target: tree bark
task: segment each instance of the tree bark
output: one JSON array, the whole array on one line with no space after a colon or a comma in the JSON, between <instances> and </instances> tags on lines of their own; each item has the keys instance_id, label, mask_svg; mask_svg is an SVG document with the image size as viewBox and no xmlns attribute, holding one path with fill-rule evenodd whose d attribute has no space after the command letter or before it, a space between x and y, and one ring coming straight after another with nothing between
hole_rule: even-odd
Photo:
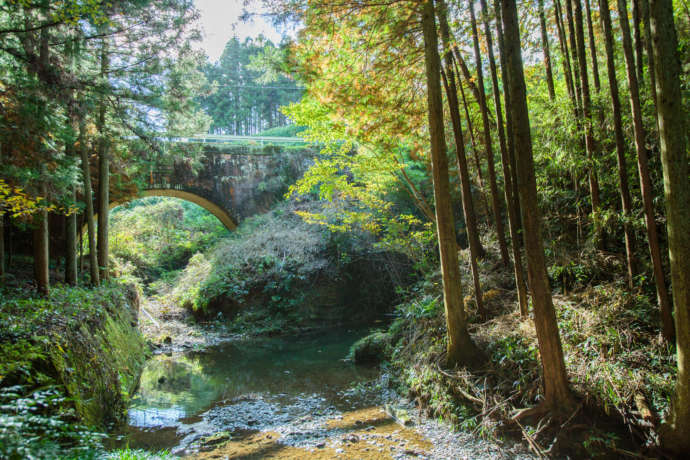
<instances>
[{"instance_id":1,"label":"tree bark","mask_svg":"<svg viewBox=\"0 0 690 460\"><path fill-rule=\"evenodd\" d=\"M65 283L73 286L77 284L77 213L74 212L66 217L66 228L65 251ZM76 191L73 185L70 190L72 204L76 202Z\"/></svg>"},{"instance_id":2,"label":"tree bark","mask_svg":"<svg viewBox=\"0 0 690 460\"><path fill-rule=\"evenodd\" d=\"M579 124L582 111L582 98L581 79L579 73L579 67L578 48L574 24L572 4L570 0L565 0L566 11L566 15L568 26L568 33L570 40L570 48L574 81L574 87L576 99L576 118Z\"/></svg>"},{"instance_id":3,"label":"tree bark","mask_svg":"<svg viewBox=\"0 0 690 460\"><path fill-rule=\"evenodd\" d=\"M538 8L540 23L541 38L544 57L544 64L546 72L546 77L549 96L552 102L555 98L555 91L551 61L550 49L546 25L546 21L544 9L544 4L543 0L538 0Z\"/></svg>"},{"instance_id":4,"label":"tree bark","mask_svg":"<svg viewBox=\"0 0 690 460\"><path fill-rule=\"evenodd\" d=\"M518 226L514 203L512 179L503 123L503 119L495 58L494 56L491 30L489 25L487 0L480 0L485 35L490 67L498 134L501 153L501 161L504 180L504 192L508 215L509 228L512 244L512 249L514 262L513 266L519 307L521 316L526 316L528 312L528 301L520 251ZM497 28L501 25L497 22Z\"/></svg>"},{"instance_id":5,"label":"tree bark","mask_svg":"<svg viewBox=\"0 0 690 460\"><path fill-rule=\"evenodd\" d=\"M446 64L446 74L444 80L456 147L456 153L458 173L461 184L461 190L463 209L467 231L470 253L470 262L475 293L475 298L478 310L483 319L487 319L488 315L483 303L480 277L478 269L477 258L483 257L483 249L479 240L479 232L477 227L471 190L461 123L455 76L453 68L453 58L450 49L450 37L446 12L446 6L443 0L438 0L437 12L443 45L445 50L444 57Z\"/></svg>"},{"instance_id":6,"label":"tree bark","mask_svg":"<svg viewBox=\"0 0 690 460\"><path fill-rule=\"evenodd\" d=\"M599 0L601 23L605 41L606 59L610 96L612 107L616 150L617 156L619 179L619 187L623 212L623 224L625 239L628 288L633 289L633 279L636 269L636 264L634 252L635 244L634 231L632 227L632 205L629 188L625 151L625 142L622 125L621 107L615 65L615 57L613 45L613 33L608 0Z\"/></svg>"},{"instance_id":7,"label":"tree bark","mask_svg":"<svg viewBox=\"0 0 690 460\"><path fill-rule=\"evenodd\" d=\"M652 38L655 57L656 97L659 117L661 158L663 170L670 263L675 314L678 373L671 413L661 434L664 445L679 454L684 455L690 452L690 205L690 188L687 143L687 116L683 108L683 97L680 87L681 66L678 51L678 42L673 17L672 0L652 0L650 13Z\"/></svg>"},{"instance_id":8,"label":"tree bark","mask_svg":"<svg viewBox=\"0 0 690 460\"><path fill-rule=\"evenodd\" d=\"M86 206L85 214L85 218L87 225L89 251L90 277L90 281L93 286L100 284L100 280L98 258L96 247L96 228L94 218L94 211L92 189L90 165L88 157L87 149L85 145L85 128L83 120L80 119L79 130L79 148L81 159L82 173L84 185L84 198Z\"/></svg>"},{"instance_id":9,"label":"tree bark","mask_svg":"<svg viewBox=\"0 0 690 460\"><path fill-rule=\"evenodd\" d=\"M501 258L503 265L507 267L510 263L505 235L505 231L503 221L495 170L495 162L493 150L489 118L485 92L482 66L473 1L470 1L469 5L475 56L480 110L482 115L485 149L486 153L493 214Z\"/></svg>"},{"instance_id":10,"label":"tree bark","mask_svg":"<svg viewBox=\"0 0 690 460\"><path fill-rule=\"evenodd\" d=\"M516 226L518 238L512 243L521 247L523 242L521 235L522 233L521 210L518 188L516 159L514 143L512 132L512 124L510 98L510 89L508 84L508 80L506 67L504 38L502 28L502 15L499 0L494 0L494 10L497 22L497 39L499 50L501 69L501 73L503 84L503 96L505 107L506 129L507 134L506 139L508 158L510 166L514 213L516 217Z\"/></svg>"},{"instance_id":11,"label":"tree bark","mask_svg":"<svg viewBox=\"0 0 690 460\"><path fill-rule=\"evenodd\" d=\"M584 125L585 137L585 147L588 163L588 172L592 212L595 219L600 209L600 198L598 178L597 177L594 157L595 153L595 145L592 122L592 109L586 58L586 52L584 38L584 30L582 12L582 8L580 0L566 0L574 2L574 9L576 33L576 43L582 94L582 116Z\"/></svg>"},{"instance_id":12,"label":"tree bark","mask_svg":"<svg viewBox=\"0 0 690 460\"><path fill-rule=\"evenodd\" d=\"M563 22L560 0L554 0L554 15L556 22L559 42L561 50L563 70L566 81L566 86L576 114L577 114L577 101L574 86L567 39Z\"/></svg>"},{"instance_id":13,"label":"tree bark","mask_svg":"<svg viewBox=\"0 0 690 460\"><path fill-rule=\"evenodd\" d=\"M459 77L459 73L455 72L458 76L458 84L463 104L464 112L467 125L467 129L470 135L471 148L477 174L477 179L480 195L485 212L487 216L490 214L490 209L486 195L484 192L484 179L478 154L477 143L475 138L472 120L469 113L467 101L463 87L463 84ZM481 257L484 257L485 252L482 246Z\"/></svg>"},{"instance_id":14,"label":"tree bark","mask_svg":"<svg viewBox=\"0 0 690 460\"><path fill-rule=\"evenodd\" d=\"M641 17L639 0L632 0L632 12L633 34L635 53L635 65L638 82L641 88L644 84L643 61L643 46L641 34ZM626 12L626 18L627 16L627 10Z\"/></svg>"},{"instance_id":15,"label":"tree bark","mask_svg":"<svg viewBox=\"0 0 690 460\"><path fill-rule=\"evenodd\" d=\"M673 318L667 288L666 288L653 203L653 190L649 170L647 152L645 146L645 139L639 94L639 89L634 60L628 20L626 0L618 0L619 16L629 89L638 167L648 240L654 275L662 323L662 335L667 341L672 341L674 336ZM661 99L657 97L657 105ZM660 82L656 82L658 87Z\"/></svg>"},{"instance_id":16,"label":"tree bark","mask_svg":"<svg viewBox=\"0 0 690 460\"><path fill-rule=\"evenodd\" d=\"M106 108L105 100L101 100L100 103L97 126L99 136L98 143L98 211L97 245L98 259L100 265L99 270L100 280L107 280L109 277L108 263L109 255L108 227L109 225L109 189L110 185L109 168L109 150L105 124ZM100 59L101 61L101 78L106 79L107 75L109 63L107 45L105 41L103 41Z\"/></svg>"},{"instance_id":17,"label":"tree bark","mask_svg":"<svg viewBox=\"0 0 690 460\"><path fill-rule=\"evenodd\" d=\"M588 36L592 67L592 72L594 85L596 93L599 94L601 89L598 61L597 57L596 44L594 36L593 25L591 11L590 0L585 0L585 9L588 32Z\"/></svg>"},{"instance_id":18,"label":"tree bark","mask_svg":"<svg viewBox=\"0 0 690 460\"><path fill-rule=\"evenodd\" d=\"M655 108L654 112L654 116L656 123L657 133L659 129L658 120L658 110L656 106L657 101L655 95L656 88L655 67L655 61L652 42L650 18L650 9L649 0L640 0L644 31L644 41L646 48L646 52L648 63L648 72L650 84L650 93L653 100Z\"/></svg>"},{"instance_id":19,"label":"tree bark","mask_svg":"<svg viewBox=\"0 0 690 460\"><path fill-rule=\"evenodd\" d=\"M5 226L5 215L0 213L0 283L4 283L5 275L5 234L4 230Z\"/></svg>"},{"instance_id":20,"label":"tree bark","mask_svg":"<svg viewBox=\"0 0 690 460\"><path fill-rule=\"evenodd\" d=\"M463 303L462 288L457 256L453 214L450 198L447 158L444 131L442 99L440 79L440 62L433 1L429 0L423 4L422 24L424 39L428 111L433 179L438 240L440 256L447 330L447 364L452 365L474 365L480 360L480 354L468 333Z\"/></svg>"},{"instance_id":21,"label":"tree bark","mask_svg":"<svg viewBox=\"0 0 690 460\"><path fill-rule=\"evenodd\" d=\"M44 209L39 211L35 214L34 221L36 227L33 231L34 272L35 279L39 293L44 296L48 296L50 289L49 266L49 234L48 211ZM47 201L47 187L44 179L41 179L40 194Z\"/></svg>"},{"instance_id":22,"label":"tree bark","mask_svg":"<svg viewBox=\"0 0 690 460\"><path fill-rule=\"evenodd\" d=\"M537 195L528 110L521 52L518 20L515 0L501 0L503 21L504 40L508 80L510 91L513 132L518 168L517 172L524 229L524 240L527 257L529 282L533 300L535 325L542 364L544 388L544 404L545 408L558 414L568 413L575 403L569 387L555 312L552 300L546 268L541 231L541 219L537 204Z\"/></svg>"}]
</instances>

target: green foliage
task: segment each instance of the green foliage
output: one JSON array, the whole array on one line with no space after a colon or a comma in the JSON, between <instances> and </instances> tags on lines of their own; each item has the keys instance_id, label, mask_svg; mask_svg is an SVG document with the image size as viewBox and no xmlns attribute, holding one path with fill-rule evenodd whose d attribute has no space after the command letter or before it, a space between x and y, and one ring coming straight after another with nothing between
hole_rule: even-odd
<instances>
[{"instance_id":1,"label":"green foliage","mask_svg":"<svg viewBox=\"0 0 690 460\"><path fill-rule=\"evenodd\" d=\"M177 458L166 451L161 451L156 453L152 453L141 449L131 449L127 448L114 451L107 454L104 458L107 460L171 460Z\"/></svg>"},{"instance_id":2,"label":"green foliage","mask_svg":"<svg viewBox=\"0 0 690 460\"><path fill-rule=\"evenodd\" d=\"M392 352L392 337L390 333L380 331L376 331L356 341L351 347L348 356L356 364L375 364L389 359Z\"/></svg>"},{"instance_id":3,"label":"green foliage","mask_svg":"<svg viewBox=\"0 0 690 460\"><path fill-rule=\"evenodd\" d=\"M296 137L306 129L305 127L292 124L287 126L279 126L267 129L259 133L258 136L279 137Z\"/></svg>"},{"instance_id":4,"label":"green foliage","mask_svg":"<svg viewBox=\"0 0 690 460\"><path fill-rule=\"evenodd\" d=\"M111 253L121 260L120 265L133 275L148 282L161 277L167 272L182 269L196 252L205 251L229 233L217 218L199 206L179 199L151 197L137 200L128 205L117 208L112 212L110 235Z\"/></svg>"},{"instance_id":5,"label":"green foliage","mask_svg":"<svg viewBox=\"0 0 690 460\"><path fill-rule=\"evenodd\" d=\"M74 412L60 387L50 386L27 392L25 387L17 386L0 388L0 457L10 460L37 458L49 460L66 459L95 459L101 455L101 440L107 436L75 422L76 418Z\"/></svg>"}]
</instances>

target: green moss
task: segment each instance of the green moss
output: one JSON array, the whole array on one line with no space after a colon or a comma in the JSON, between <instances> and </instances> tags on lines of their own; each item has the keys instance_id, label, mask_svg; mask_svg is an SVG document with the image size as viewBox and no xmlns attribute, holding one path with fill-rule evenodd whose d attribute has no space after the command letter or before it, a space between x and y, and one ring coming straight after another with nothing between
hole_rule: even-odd
<instances>
[{"instance_id":1,"label":"green moss","mask_svg":"<svg viewBox=\"0 0 690 460\"><path fill-rule=\"evenodd\" d=\"M351 347L349 357L357 364L376 364L389 359L392 352L392 345L391 347L392 338L390 333L379 332L375 332L359 340Z\"/></svg>"},{"instance_id":2,"label":"green moss","mask_svg":"<svg viewBox=\"0 0 690 460\"><path fill-rule=\"evenodd\" d=\"M124 422L129 395L133 393L148 352L145 342L135 325L138 306L138 293L131 287L112 282L96 290L60 287L54 289L49 299L32 298L21 299L10 296L0 304L0 347L4 353L0 359L0 386L21 384L31 387L49 384L59 385L73 402L76 413L85 424L93 426L105 426Z\"/></svg>"}]
</instances>

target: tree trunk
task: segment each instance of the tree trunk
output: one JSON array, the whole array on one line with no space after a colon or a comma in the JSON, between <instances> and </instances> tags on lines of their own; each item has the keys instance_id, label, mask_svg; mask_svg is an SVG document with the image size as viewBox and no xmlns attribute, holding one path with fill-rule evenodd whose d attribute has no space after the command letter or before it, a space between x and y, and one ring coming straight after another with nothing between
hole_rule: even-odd
<instances>
[{"instance_id":1,"label":"tree trunk","mask_svg":"<svg viewBox=\"0 0 690 460\"><path fill-rule=\"evenodd\" d=\"M675 314L678 372L674 399L670 416L662 433L662 439L665 446L678 453L684 455L690 452L690 205L690 188L687 146L687 116L684 112L680 80L681 70L677 38L673 17L672 0L652 0L650 13L652 38L655 57L656 95L659 119L661 159L663 170L670 263Z\"/></svg>"},{"instance_id":2,"label":"tree trunk","mask_svg":"<svg viewBox=\"0 0 690 460\"><path fill-rule=\"evenodd\" d=\"M99 273L101 281L109 278L108 262L109 256L108 237L109 215L109 189L110 185L109 168L109 153L108 142L105 123L106 109L106 105L105 100L101 100L100 103L97 126L99 136L98 145L98 212L97 244L98 260L100 262ZM108 52L105 40L102 45L101 56L101 78L107 78L108 68Z\"/></svg>"},{"instance_id":3,"label":"tree trunk","mask_svg":"<svg viewBox=\"0 0 690 460\"><path fill-rule=\"evenodd\" d=\"M445 51L444 56L447 71L444 80L456 147L456 153L458 172L461 184L463 210L464 214L468 237L470 253L470 261L475 293L475 298L478 310L483 319L487 319L488 315L483 303L480 277L476 258L483 257L483 249L480 242L470 185L464 144L455 77L453 66L453 58L450 49L450 40L446 12L446 6L443 0L439 0L437 10L442 40Z\"/></svg>"},{"instance_id":4,"label":"tree trunk","mask_svg":"<svg viewBox=\"0 0 690 460\"><path fill-rule=\"evenodd\" d=\"M634 60L628 20L626 0L618 0L619 16L629 89L639 176L650 252L653 268L658 300L662 322L662 335L667 341L672 341L674 336L673 318L668 293L665 282L658 236L657 232L653 202L653 192L649 170L647 152L645 146L645 139L639 94L639 89ZM658 105L661 100L658 95L657 100ZM661 82L657 82L658 87Z\"/></svg>"},{"instance_id":5,"label":"tree trunk","mask_svg":"<svg viewBox=\"0 0 690 460\"><path fill-rule=\"evenodd\" d=\"M501 258L503 265L507 267L510 263L509 258L502 215L495 170L495 162L493 150L489 118L484 87L483 73L474 8L473 0L469 5L476 65L479 100L480 109L482 116L485 149L486 153L493 214Z\"/></svg>"},{"instance_id":6,"label":"tree trunk","mask_svg":"<svg viewBox=\"0 0 690 460\"><path fill-rule=\"evenodd\" d=\"M422 21L424 40L429 128L431 145L431 154L438 240L440 256L447 330L447 364L452 365L475 365L480 359L480 353L469 336L463 303L462 288L457 256L453 214L450 198L448 171L444 129L442 99L440 80L440 62L433 1L429 0L424 3Z\"/></svg>"},{"instance_id":7,"label":"tree trunk","mask_svg":"<svg viewBox=\"0 0 690 460\"><path fill-rule=\"evenodd\" d=\"M520 44L519 27L515 0L501 0L502 8L505 52L508 80L510 91L513 133L518 168L517 172L524 229L524 241L527 255L529 283L533 301L535 326L542 364L544 388L544 407L559 414L567 413L574 404L574 399L569 388L559 333L546 268L541 231L541 219L537 204L537 195L528 110Z\"/></svg>"},{"instance_id":8,"label":"tree trunk","mask_svg":"<svg viewBox=\"0 0 690 460\"><path fill-rule=\"evenodd\" d=\"M579 124L582 111L582 100L581 79L579 73L579 68L578 47L576 41L576 36L573 17L573 12L571 0L565 0L566 11L566 15L568 26L568 33L570 40L570 48L574 82L574 87L576 99L576 118L578 122L578 127L582 127Z\"/></svg>"},{"instance_id":9,"label":"tree trunk","mask_svg":"<svg viewBox=\"0 0 690 460\"><path fill-rule=\"evenodd\" d=\"M591 108L591 103L584 37L584 30L582 12L582 8L580 0L573 0L574 6L577 51L582 94L582 114L585 132L585 146L588 163L588 171L592 212L595 219L600 209L600 200L599 187L594 157L595 151L595 144L593 132Z\"/></svg>"},{"instance_id":10,"label":"tree trunk","mask_svg":"<svg viewBox=\"0 0 690 460\"><path fill-rule=\"evenodd\" d=\"M632 2L633 40L634 38L635 57L636 55L635 64L636 72L637 74L638 84L641 88L644 84L643 61L643 46L641 34L641 17L639 0L631 0ZM627 10L626 12L626 19L627 17Z\"/></svg>"},{"instance_id":11,"label":"tree trunk","mask_svg":"<svg viewBox=\"0 0 690 460\"><path fill-rule=\"evenodd\" d=\"M506 118L506 139L508 158L510 166L514 213L516 217L516 226L518 238L512 243L521 247L523 242L521 235L522 234L521 209L517 184L517 171L514 141L512 134L512 124L510 100L510 90L506 71L505 48L502 27L502 15L499 0L494 0L494 10L497 23L497 39L499 48L499 52L503 85L503 90Z\"/></svg>"},{"instance_id":12,"label":"tree trunk","mask_svg":"<svg viewBox=\"0 0 690 460\"><path fill-rule=\"evenodd\" d=\"M488 201L484 192L484 179L479 158L472 120L469 113L467 100L465 94L462 82L459 77L459 73L455 72L458 76L458 84L463 104L464 112L467 124L467 129L470 135L470 138L473 158L475 163L475 167L477 171L477 181L480 192L480 196L486 215L488 216L490 212ZM482 246L481 257L484 257L485 252Z\"/></svg>"},{"instance_id":13,"label":"tree trunk","mask_svg":"<svg viewBox=\"0 0 690 460\"><path fill-rule=\"evenodd\" d=\"M654 67L655 69L655 61L652 43L650 17L650 11L649 0L640 0L644 31L647 58L648 60L648 71L650 83L650 96L654 102L655 109L654 112L654 116L656 123L657 133L659 129L658 122L658 110L656 107L656 99L655 95L656 87L656 81Z\"/></svg>"},{"instance_id":14,"label":"tree trunk","mask_svg":"<svg viewBox=\"0 0 690 460\"><path fill-rule=\"evenodd\" d=\"M50 288L49 269L49 234L48 213L45 209L35 213L34 222L36 227L33 231L34 274L38 290L41 295L48 296ZM40 194L47 201L47 188L43 178L41 179Z\"/></svg>"},{"instance_id":15,"label":"tree trunk","mask_svg":"<svg viewBox=\"0 0 690 460\"><path fill-rule=\"evenodd\" d=\"M73 286L77 284L77 213L74 212L66 217L65 260L65 283ZM72 203L76 203L76 191L73 185L71 186L71 199Z\"/></svg>"},{"instance_id":16,"label":"tree trunk","mask_svg":"<svg viewBox=\"0 0 690 460\"><path fill-rule=\"evenodd\" d=\"M546 77L550 100L553 101L555 98L555 90L553 76L549 43L544 10L544 4L543 0L538 0L538 9L540 22L541 38L544 57L544 64L546 71ZM484 8L483 3L481 8ZM484 4L485 0L482 0Z\"/></svg>"},{"instance_id":17,"label":"tree trunk","mask_svg":"<svg viewBox=\"0 0 690 460\"><path fill-rule=\"evenodd\" d=\"M554 14L556 22L559 42L561 50L563 70L565 76L567 89L576 114L577 112L577 103L573 80L570 58L565 29L563 22L560 0L554 0Z\"/></svg>"},{"instance_id":18,"label":"tree trunk","mask_svg":"<svg viewBox=\"0 0 690 460\"><path fill-rule=\"evenodd\" d=\"M5 226L5 215L0 213L0 283L4 284L5 274L5 234L4 230Z\"/></svg>"},{"instance_id":19,"label":"tree trunk","mask_svg":"<svg viewBox=\"0 0 690 460\"><path fill-rule=\"evenodd\" d=\"M497 124L501 154L501 161L504 180L504 190L506 202L514 263L514 271L519 308L522 316L526 316L528 312L528 302L519 245L519 234L514 204L513 187L504 129L500 93L498 82L497 71L493 48L491 30L489 25L487 0L480 0L490 68ZM501 25L497 22L497 28Z\"/></svg>"},{"instance_id":20,"label":"tree trunk","mask_svg":"<svg viewBox=\"0 0 690 460\"><path fill-rule=\"evenodd\" d=\"M585 0L585 9L587 24L589 45L592 64L592 72L594 85L596 93L599 94L601 89L599 74L598 60L597 57L596 45L594 37L593 25L591 11L590 0Z\"/></svg>"},{"instance_id":21,"label":"tree trunk","mask_svg":"<svg viewBox=\"0 0 690 460\"><path fill-rule=\"evenodd\" d=\"M621 108L618 85L615 67L615 57L613 45L613 33L608 0L599 0L599 6L601 18L601 23L604 35L606 54L606 59L609 87L612 107L619 179L619 187L623 212L623 225L625 237L627 275L629 288L633 289L633 278L635 274L635 260L634 249L635 245L634 232L632 225L632 206L629 188L625 151L625 141L622 127Z\"/></svg>"},{"instance_id":22,"label":"tree trunk","mask_svg":"<svg viewBox=\"0 0 690 460\"><path fill-rule=\"evenodd\" d=\"M79 147L81 159L82 173L84 184L84 198L86 206L85 213L85 218L87 225L89 251L90 277L91 284L94 286L100 284L99 267L96 247L96 228L94 218L94 211L92 189L90 165L84 137L85 133L85 126L83 120L80 120L79 131Z\"/></svg>"},{"instance_id":23,"label":"tree trunk","mask_svg":"<svg viewBox=\"0 0 690 460\"><path fill-rule=\"evenodd\" d=\"M456 146L457 167L461 186L464 216L467 228L470 251L478 258L484 257L485 252L479 239L479 232L470 183L470 178L468 169L460 116L455 75L453 68L453 57L449 50L450 36L446 13L445 1L441 0L438 3L438 11L439 23L443 45L446 50L444 57L448 71L448 85L447 89L448 101Z\"/></svg>"}]
</instances>

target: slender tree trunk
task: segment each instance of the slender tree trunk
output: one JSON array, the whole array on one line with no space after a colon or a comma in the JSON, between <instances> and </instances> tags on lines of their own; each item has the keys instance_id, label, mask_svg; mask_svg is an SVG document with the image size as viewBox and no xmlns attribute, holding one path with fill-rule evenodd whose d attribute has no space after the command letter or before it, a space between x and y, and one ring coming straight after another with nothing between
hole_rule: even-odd
<instances>
[{"instance_id":1,"label":"slender tree trunk","mask_svg":"<svg viewBox=\"0 0 690 460\"><path fill-rule=\"evenodd\" d=\"M673 8L671 0L651 0L651 34L655 56L656 94L659 119L661 159L663 170L670 263L675 311L676 340L678 371L675 393L671 413L662 432L662 439L665 446L682 455L690 453L690 205L690 187L687 142L687 116L683 107L683 97L680 87L681 66L678 51L678 42L673 17Z\"/></svg>"},{"instance_id":2,"label":"slender tree trunk","mask_svg":"<svg viewBox=\"0 0 690 460\"><path fill-rule=\"evenodd\" d=\"M504 190L506 202L514 263L514 272L519 308L522 316L526 316L528 312L528 301L520 251L518 226L514 203L512 179L503 123L500 93L498 82L497 71L493 48L492 36L488 16L488 9L486 0L480 0L484 29L489 60L497 124L501 154L501 161L504 180ZM501 25L497 22L497 28Z\"/></svg>"},{"instance_id":3,"label":"slender tree trunk","mask_svg":"<svg viewBox=\"0 0 690 460\"><path fill-rule=\"evenodd\" d=\"M662 323L662 335L667 341L672 341L674 336L674 330L670 299L666 288L655 218L653 202L653 192L649 170L647 152L645 146L645 139L639 94L639 89L633 56L629 25L626 13L627 9L626 0L618 0L619 16L629 90L639 175L650 252L653 268ZM660 102L659 96L656 103Z\"/></svg>"},{"instance_id":4,"label":"slender tree trunk","mask_svg":"<svg viewBox=\"0 0 690 460\"><path fill-rule=\"evenodd\" d=\"M627 275L629 288L633 289L633 278L635 274L635 257L634 252L635 244L634 231L632 227L632 206L629 188L625 151L625 141L622 126L622 119L618 85L615 66L615 57L613 45L613 33L608 0L599 0L599 6L601 18L601 25L603 30L605 43L607 71L612 109L619 178L619 187L623 212L626 255Z\"/></svg>"},{"instance_id":5,"label":"slender tree trunk","mask_svg":"<svg viewBox=\"0 0 690 460\"><path fill-rule=\"evenodd\" d=\"M4 284L5 276L6 272L5 261L5 214L0 212L0 284ZM4 152L4 145L0 140L0 162L4 161L3 160Z\"/></svg>"},{"instance_id":6,"label":"slender tree trunk","mask_svg":"<svg viewBox=\"0 0 690 460\"><path fill-rule=\"evenodd\" d=\"M579 0L567 0L574 3L577 51L582 94L582 113L585 131L585 146L588 163L588 170L590 193L592 209L592 214L596 217L600 209L600 201L599 186L594 158L595 152L595 145L592 122L592 109L586 58L586 54L584 38L584 30L581 4Z\"/></svg>"},{"instance_id":7,"label":"slender tree trunk","mask_svg":"<svg viewBox=\"0 0 690 460\"><path fill-rule=\"evenodd\" d=\"M541 231L541 219L537 204L537 195L530 128L522 61L518 20L515 0L501 0L508 80L510 91L513 131L518 169L517 174L522 207L522 216L524 228L524 241L527 255L529 283L533 300L535 325L542 365L544 388L544 408L561 414L567 413L574 404L574 399L569 387L555 312L552 300L546 268Z\"/></svg>"},{"instance_id":8,"label":"slender tree trunk","mask_svg":"<svg viewBox=\"0 0 690 460\"><path fill-rule=\"evenodd\" d=\"M85 218L87 225L89 252L90 276L90 281L93 286L100 284L98 257L96 247L96 227L94 219L94 212L90 165L88 157L87 149L85 145L85 128L83 120L80 119L79 130L79 148L81 159L82 173L84 185L84 198L86 206L85 214Z\"/></svg>"},{"instance_id":9,"label":"slender tree trunk","mask_svg":"<svg viewBox=\"0 0 690 460\"><path fill-rule=\"evenodd\" d=\"M463 303L462 288L457 256L453 214L450 198L447 158L444 131L442 99L440 79L440 62L433 1L429 0L424 3L422 21L424 40L429 128L431 144L431 155L436 213L437 231L440 255L447 330L447 364L452 365L470 365L479 362L480 354L468 333Z\"/></svg>"},{"instance_id":10,"label":"slender tree trunk","mask_svg":"<svg viewBox=\"0 0 690 460\"><path fill-rule=\"evenodd\" d=\"M77 284L77 213L75 212L66 217L65 262L65 283L73 286ZM72 203L76 203L76 191L73 185L70 192Z\"/></svg>"},{"instance_id":11,"label":"slender tree trunk","mask_svg":"<svg viewBox=\"0 0 690 460\"><path fill-rule=\"evenodd\" d=\"M596 44L594 36L593 25L591 11L590 0L585 0L585 9L588 32L588 36L592 67L592 72L594 85L596 93L599 94L601 89L598 61L597 57Z\"/></svg>"},{"instance_id":12,"label":"slender tree trunk","mask_svg":"<svg viewBox=\"0 0 690 460\"><path fill-rule=\"evenodd\" d=\"M109 149L105 123L106 111L106 104L104 99L100 103L97 125L99 135L98 146L98 210L97 247L100 275L100 280L107 280L109 276L108 264L109 264L108 230L109 224L109 190L110 186L109 167ZM104 40L102 47L101 54L101 78L106 79L107 77L109 64L107 44Z\"/></svg>"},{"instance_id":13,"label":"slender tree trunk","mask_svg":"<svg viewBox=\"0 0 690 460\"><path fill-rule=\"evenodd\" d=\"M470 253L470 261L475 293L475 298L481 318L486 319L488 315L483 303L480 278L476 259L483 256L483 249L480 242L470 185L460 115L455 76L453 69L453 58L450 49L450 36L446 13L446 6L443 0L439 0L437 10L442 40L445 49L444 58L446 63L447 75L444 79L456 147L456 153L458 172L461 184L463 210L467 229Z\"/></svg>"},{"instance_id":14,"label":"slender tree trunk","mask_svg":"<svg viewBox=\"0 0 690 460\"><path fill-rule=\"evenodd\" d=\"M656 106L657 103L655 95L656 87L656 81L654 67L655 69L655 61L652 42L650 18L650 11L649 0L640 0L641 10L643 19L643 23L647 58L648 60L648 72L650 83L650 93L653 100L655 108L654 112L654 116L656 123L657 133L659 129L658 122L658 110Z\"/></svg>"},{"instance_id":15,"label":"slender tree trunk","mask_svg":"<svg viewBox=\"0 0 690 460\"><path fill-rule=\"evenodd\" d=\"M459 73L458 78L460 92L462 99L464 111L471 143L473 159L475 163L475 167L477 171L477 180L480 191L480 197L487 215L491 212L484 191L484 179L478 154L477 143L475 138L472 120L469 113L467 100L465 94L462 82L459 78ZM482 247L482 258L485 250Z\"/></svg>"},{"instance_id":16,"label":"slender tree trunk","mask_svg":"<svg viewBox=\"0 0 690 460\"><path fill-rule=\"evenodd\" d=\"M5 275L5 234L4 230L5 226L5 215L0 213L0 283L4 283Z\"/></svg>"},{"instance_id":17,"label":"slender tree trunk","mask_svg":"<svg viewBox=\"0 0 690 460\"><path fill-rule=\"evenodd\" d=\"M510 168L510 172L511 178L514 213L516 217L516 228L518 237L512 244L522 247L523 240L521 236L522 232L521 211L518 187L516 159L514 141L512 134L513 129L512 124L510 98L510 89L508 84L507 71L507 66L505 58L505 44L502 28L502 15L499 0L494 0L494 10L497 22L497 39L499 50L501 69L501 73L503 84L503 90L506 119L506 137L507 151Z\"/></svg>"},{"instance_id":18,"label":"slender tree trunk","mask_svg":"<svg viewBox=\"0 0 690 460\"><path fill-rule=\"evenodd\" d=\"M543 0L538 0L538 9L540 22L541 38L544 57L544 64L546 72L546 77L549 95L551 101L555 100L555 90L553 76L549 43L544 8L544 4Z\"/></svg>"},{"instance_id":19,"label":"slender tree trunk","mask_svg":"<svg viewBox=\"0 0 690 460\"><path fill-rule=\"evenodd\" d=\"M41 295L48 296L50 289L49 266L49 234L48 213L45 209L35 213L34 222L36 227L33 231L34 274L38 290ZM44 179L41 179L40 194L45 199L47 199L47 188Z\"/></svg>"},{"instance_id":20,"label":"slender tree trunk","mask_svg":"<svg viewBox=\"0 0 690 460\"><path fill-rule=\"evenodd\" d=\"M83 250L84 246L83 235L83 228L85 223L83 214L80 219L78 228L79 242L79 267L78 272L84 274L84 263Z\"/></svg>"},{"instance_id":21,"label":"slender tree trunk","mask_svg":"<svg viewBox=\"0 0 690 460\"><path fill-rule=\"evenodd\" d=\"M573 10L571 0L565 0L566 10L566 15L568 26L568 32L570 40L570 48L574 81L574 87L576 99L576 117L579 127L581 127L580 122L582 111L582 94L581 81L579 67L578 49L573 17Z\"/></svg>"},{"instance_id":22,"label":"slender tree trunk","mask_svg":"<svg viewBox=\"0 0 690 460\"><path fill-rule=\"evenodd\" d=\"M563 70L566 81L566 86L576 114L577 114L577 102L570 60L570 56L567 42L567 38L563 21L560 0L554 0L554 14L556 22L559 42L561 50Z\"/></svg>"},{"instance_id":23,"label":"slender tree trunk","mask_svg":"<svg viewBox=\"0 0 690 460\"><path fill-rule=\"evenodd\" d=\"M472 0L469 5L471 21L477 74L477 81L480 99L479 103L482 116L484 136L484 142L486 153L493 214L502 263L507 267L510 263L505 234L495 170L495 162L493 150L489 118L485 92L482 66L474 8Z\"/></svg>"},{"instance_id":24,"label":"slender tree trunk","mask_svg":"<svg viewBox=\"0 0 690 460\"><path fill-rule=\"evenodd\" d=\"M635 53L635 65L639 87L644 85L643 61L643 51L644 47L642 42L641 31L641 17L639 0L632 0L632 6L633 34ZM626 19L627 17L627 10L626 12Z\"/></svg>"}]
</instances>

